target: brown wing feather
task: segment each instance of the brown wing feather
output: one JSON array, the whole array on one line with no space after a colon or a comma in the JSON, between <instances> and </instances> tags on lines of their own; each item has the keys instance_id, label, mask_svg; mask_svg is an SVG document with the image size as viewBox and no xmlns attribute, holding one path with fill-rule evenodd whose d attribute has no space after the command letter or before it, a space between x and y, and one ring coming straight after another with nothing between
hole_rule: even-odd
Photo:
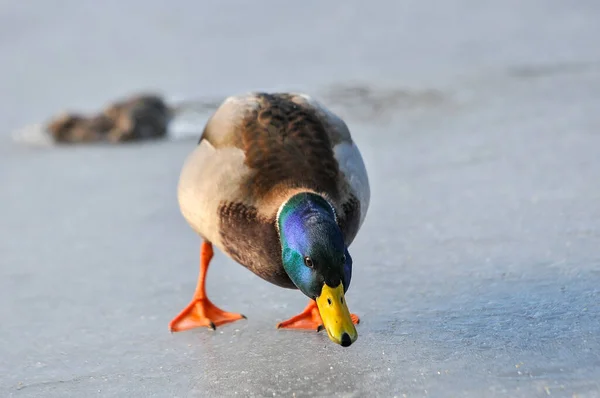
<instances>
[{"instance_id":1,"label":"brown wing feather","mask_svg":"<svg viewBox=\"0 0 600 398\"><path fill-rule=\"evenodd\" d=\"M339 168L332 149L331 141L324 124L314 111L305 105L294 102L290 94L257 94L259 106L247 112L240 127L242 147L245 153L245 163L253 172L247 182L246 188L249 194L255 197L264 197L275 187L284 184L288 187L302 187L326 193L334 198L339 197L338 180Z\"/></svg>"},{"instance_id":2,"label":"brown wing feather","mask_svg":"<svg viewBox=\"0 0 600 398\"><path fill-rule=\"evenodd\" d=\"M361 212L359 200L354 195L350 194L342 205L342 212L338 216L338 223L344 236L345 243L348 245L353 241L357 234L360 227L360 222Z\"/></svg>"}]
</instances>

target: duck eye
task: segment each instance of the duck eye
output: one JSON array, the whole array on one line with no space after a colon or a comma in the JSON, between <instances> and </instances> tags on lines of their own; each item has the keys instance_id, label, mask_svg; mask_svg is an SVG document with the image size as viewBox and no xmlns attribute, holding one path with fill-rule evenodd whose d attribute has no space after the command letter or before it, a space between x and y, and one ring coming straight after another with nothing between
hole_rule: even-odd
<instances>
[{"instance_id":1,"label":"duck eye","mask_svg":"<svg viewBox=\"0 0 600 398\"><path fill-rule=\"evenodd\" d=\"M306 256L305 258L304 256L304 262L307 267L311 268L315 267L314 266L312 259L310 257Z\"/></svg>"},{"instance_id":2,"label":"duck eye","mask_svg":"<svg viewBox=\"0 0 600 398\"><path fill-rule=\"evenodd\" d=\"M342 263L345 263L346 261L346 256L344 253L342 256Z\"/></svg>"}]
</instances>

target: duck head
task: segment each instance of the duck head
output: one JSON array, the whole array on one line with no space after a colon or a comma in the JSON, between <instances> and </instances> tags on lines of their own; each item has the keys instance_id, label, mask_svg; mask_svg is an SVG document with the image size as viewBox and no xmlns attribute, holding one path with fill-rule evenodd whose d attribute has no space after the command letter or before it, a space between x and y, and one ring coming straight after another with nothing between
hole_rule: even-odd
<instances>
[{"instance_id":1,"label":"duck head","mask_svg":"<svg viewBox=\"0 0 600 398\"><path fill-rule=\"evenodd\" d=\"M350 284L352 272L352 259L345 244L342 232L337 222L334 208L326 199L319 195L309 192L303 192L293 196L282 205L277 216L277 222L282 250L283 267L292 281L300 291L310 298L316 301L323 323L324 328L332 341L345 347L349 346L356 341L358 335L345 300L345 294Z\"/></svg>"}]
</instances>

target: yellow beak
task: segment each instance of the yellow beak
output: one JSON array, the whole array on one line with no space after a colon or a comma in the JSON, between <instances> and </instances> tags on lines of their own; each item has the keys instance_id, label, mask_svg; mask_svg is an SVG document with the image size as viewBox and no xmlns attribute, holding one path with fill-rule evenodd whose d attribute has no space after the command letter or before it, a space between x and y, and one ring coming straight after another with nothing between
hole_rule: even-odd
<instances>
[{"instance_id":1,"label":"yellow beak","mask_svg":"<svg viewBox=\"0 0 600 398\"><path fill-rule=\"evenodd\" d=\"M332 341L345 347L349 346L356 341L358 335L345 301L343 286L341 282L337 287L333 288L324 283L321 294L316 300L317 305L323 322L323 325L329 337Z\"/></svg>"}]
</instances>

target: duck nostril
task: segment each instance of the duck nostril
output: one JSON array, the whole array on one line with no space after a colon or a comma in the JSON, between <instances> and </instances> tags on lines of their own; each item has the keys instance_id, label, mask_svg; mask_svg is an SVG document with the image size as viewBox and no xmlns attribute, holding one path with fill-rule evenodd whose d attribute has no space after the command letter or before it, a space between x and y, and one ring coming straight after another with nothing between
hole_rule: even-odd
<instances>
[{"instance_id":1,"label":"duck nostril","mask_svg":"<svg viewBox=\"0 0 600 398\"><path fill-rule=\"evenodd\" d=\"M327 301L330 306L332 304L332 300L329 298L328 297Z\"/></svg>"}]
</instances>

